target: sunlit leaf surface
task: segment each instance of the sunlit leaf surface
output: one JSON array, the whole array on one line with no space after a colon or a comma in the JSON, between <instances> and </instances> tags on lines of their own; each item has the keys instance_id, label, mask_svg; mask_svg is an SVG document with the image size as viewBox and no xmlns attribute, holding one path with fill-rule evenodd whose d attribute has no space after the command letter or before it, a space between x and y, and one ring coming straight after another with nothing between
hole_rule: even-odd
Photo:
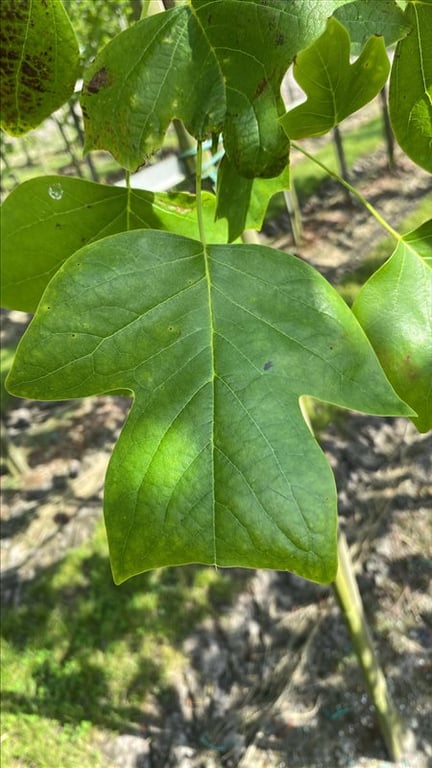
<instances>
[{"instance_id":1,"label":"sunlit leaf surface","mask_svg":"<svg viewBox=\"0 0 432 768\"><path fill-rule=\"evenodd\" d=\"M262 246L212 245L205 249L201 243L165 232L135 230L92 243L68 259L50 282L32 323L21 341L7 385L12 393L38 399L72 398L109 391L128 390L134 393L134 404L110 461L105 490L105 513L114 577L119 582L141 571L161 566L193 562L291 570L315 581L332 581L336 568L336 490L330 467L300 414L299 397L305 394L355 409L384 414L410 413L389 385L371 347L349 308L318 272L297 258Z\"/></svg>"},{"instance_id":2,"label":"sunlit leaf surface","mask_svg":"<svg viewBox=\"0 0 432 768\"><path fill-rule=\"evenodd\" d=\"M410 34L397 44L391 72L389 96L389 107L393 130L402 149L419 165L432 173L432 3L428 0L421 2L411 2L407 4L405 14L406 22L410 27Z\"/></svg>"},{"instance_id":3,"label":"sunlit leaf surface","mask_svg":"<svg viewBox=\"0 0 432 768\"><path fill-rule=\"evenodd\" d=\"M353 310L368 336L392 385L398 393L419 415L411 420L422 433L432 428L432 219L416 230L404 236L391 257L369 280L363 287L354 303Z\"/></svg>"},{"instance_id":4,"label":"sunlit leaf surface","mask_svg":"<svg viewBox=\"0 0 432 768\"><path fill-rule=\"evenodd\" d=\"M372 100L383 86L387 78L390 67L385 48L383 38L375 36L369 39L355 63L350 63L350 38L344 27L335 19L330 18L324 33L307 49L299 53L294 64L294 76L307 95L307 100L287 113L280 121L289 137L295 139L321 135L327 132L334 126Z\"/></svg>"},{"instance_id":5,"label":"sunlit leaf surface","mask_svg":"<svg viewBox=\"0 0 432 768\"><path fill-rule=\"evenodd\" d=\"M46 176L24 182L9 195L2 207L1 248L1 301L3 307L34 312L44 289L53 275L66 259L85 244L128 229L151 228L173 231L186 236L198 237L195 197L186 193L154 193L141 190L111 187L79 179L60 176ZM209 193L203 193L203 214L209 242L227 242L227 227L224 221L215 222L215 196Z\"/></svg>"}]
</instances>

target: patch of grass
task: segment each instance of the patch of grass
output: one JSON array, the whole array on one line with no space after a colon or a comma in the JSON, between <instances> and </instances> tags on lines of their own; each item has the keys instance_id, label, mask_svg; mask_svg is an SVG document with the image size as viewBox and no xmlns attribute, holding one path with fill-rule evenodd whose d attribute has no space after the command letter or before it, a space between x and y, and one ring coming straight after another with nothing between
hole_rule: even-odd
<instances>
[{"instance_id":1,"label":"patch of grass","mask_svg":"<svg viewBox=\"0 0 432 768\"><path fill-rule=\"evenodd\" d=\"M23 586L20 604L5 613L2 627L3 645L3 720L6 756L2 765L48 768L99 765L93 755L95 735L137 730L145 719L148 694L161 700L172 691L172 677L183 665L182 641L201 620L214 613L222 595L225 605L232 601L244 580L210 568L194 566L153 571L134 578L118 587L113 584L109 566L104 528L100 523L93 539L84 546L72 551L59 564L40 571L33 581Z\"/></svg>"},{"instance_id":2,"label":"patch of grass","mask_svg":"<svg viewBox=\"0 0 432 768\"><path fill-rule=\"evenodd\" d=\"M102 753L96 746L97 733L92 728L89 723L83 722L75 726L66 725L60 726L57 721L35 715L7 715L3 720L2 765L6 768L62 768L105 768L108 764L104 759Z\"/></svg>"},{"instance_id":3,"label":"patch of grass","mask_svg":"<svg viewBox=\"0 0 432 768\"><path fill-rule=\"evenodd\" d=\"M350 307L351 306L362 286L391 255L395 247L395 240L389 236L382 239L365 259L361 265L353 272L344 276L341 280L335 287ZM423 197L416 209L400 223L397 229L401 234L405 234L417 228L430 217L430 212L432 209L432 193Z\"/></svg>"}]
</instances>

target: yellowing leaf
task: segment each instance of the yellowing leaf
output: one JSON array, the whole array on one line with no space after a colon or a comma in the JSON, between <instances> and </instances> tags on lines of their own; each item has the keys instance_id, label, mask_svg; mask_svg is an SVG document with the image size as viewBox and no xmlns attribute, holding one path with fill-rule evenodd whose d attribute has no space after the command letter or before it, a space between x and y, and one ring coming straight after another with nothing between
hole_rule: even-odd
<instances>
[{"instance_id":1,"label":"yellowing leaf","mask_svg":"<svg viewBox=\"0 0 432 768\"><path fill-rule=\"evenodd\" d=\"M0 7L0 27L2 58L1 124L3 129L13 135L20 135L36 127L47 117L69 99L73 92L80 69L78 44L68 17L60 0L33 0L29 2L14 0L2 0Z\"/></svg>"}]
</instances>

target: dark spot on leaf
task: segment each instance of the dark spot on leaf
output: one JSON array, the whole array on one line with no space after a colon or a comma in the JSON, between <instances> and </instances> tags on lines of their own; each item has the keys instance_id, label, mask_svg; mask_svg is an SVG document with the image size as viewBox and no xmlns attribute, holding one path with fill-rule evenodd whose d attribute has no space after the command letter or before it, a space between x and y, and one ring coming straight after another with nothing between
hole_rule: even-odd
<instances>
[{"instance_id":1,"label":"dark spot on leaf","mask_svg":"<svg viewBox=\"0 0 432 768\"><path fill-rule=\"evenodd\" d=\"M409 353L403 358L402 363L404 375L411 380L417 380L420 376L420 372L417 366L413 362L411 353Z\"/></svg>"},{"instance_id":2,"label":"dark spot on leaf","mask_svg":"<svg viewBox=\"0 0 432 768\"><path fill-rule=\"evenodd\" d=\"M261 78L263 79L259 82L254 95L254 98L256 98L264 91L268 84L268 82L267 78Z\"/></svg>"},{"instance_id":3,"label":"dark spot on leaf","mask_svg":"<svg viewBox=\"0 0 432 768\"><path fill-rule=\"evenodd\" d=\"M267 371L273 368L273 364L272 361L268 361L264 363L263 370L266 371Z\"/></svg>"},{"instance_id":4,"label":"dark spot on leaf","mask_svg":"<svg viewBox=\"0 0 432 768\"><path fill-rule=\"evenodd\" d=\"M280 32L279 32L276 37L275 41L277 46L281 46L284 45L285 41L285 36Z\"/></svg>"},{"instance_id":5,"label":"dark spot on leaf","mask_svg":"<svg viewBox=\"0 0 432 768\"><path fill-rule=\"evenodd\" d=\"M56 229L61 229L62 225L60 223L56 223L55 226Z\"/></svg>"},{"instance_id":6,"label":"dark spot on leaf","mask_svg":"<svg viewBox=\"0 0 432 768\"><path fill-rule=\"evenodd\" d=\"M90 81L85 87L87 93L93 94L97 94L101 88L105 87L109 84L109 80L108 73L106 67L104 67L97 72L96 72Z\"/></svg>"}]
</instances>

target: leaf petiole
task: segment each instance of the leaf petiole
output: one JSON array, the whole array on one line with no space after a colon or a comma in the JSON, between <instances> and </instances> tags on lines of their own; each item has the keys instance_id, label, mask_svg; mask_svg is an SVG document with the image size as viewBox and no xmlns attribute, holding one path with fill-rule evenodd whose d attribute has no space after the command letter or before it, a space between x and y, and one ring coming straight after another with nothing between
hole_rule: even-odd
<instances>
[{"instance_id":1,"label":"leaf petiole","mask_svg":"<svg viewBox=\"0 0 432 768\"><path fill-rule=\"evenodd\" d=\"M198 141L197 144L196 177L196 205L198 225L200 239L204 247L206 244L205 231L203 214L202 199L201 190L202 192L202 165L203 161L202 146L202 141Z\"/></svg>"},{"instance_id":2,"label":"leaf petiole","mask_svg":"<svg viewBox=\"0 0 432 768\"><path fill-rule=\"evenodd\" d=\"M335 179L360 201L364 207L368 210L381 225L398 243L402 241L402 236L395 230L391 226L362 194L348 182L315 157L301 146L294 142L291 142L291 146L296 149L319 166L329 175Z\"/></svg>"},{"instance_id":3,"label":"leaf petiole","mask_svg":"<svg viewBox=\"0 0 432 768\"><path fill-rule=\"evenodd\" d=\"M130 232L131 226L130 227L131 218L131 181L130 177L131 177L130 171L126 171L125 179L127 191L126 214L126 230Z\"/></svg>"}]
</instances>

